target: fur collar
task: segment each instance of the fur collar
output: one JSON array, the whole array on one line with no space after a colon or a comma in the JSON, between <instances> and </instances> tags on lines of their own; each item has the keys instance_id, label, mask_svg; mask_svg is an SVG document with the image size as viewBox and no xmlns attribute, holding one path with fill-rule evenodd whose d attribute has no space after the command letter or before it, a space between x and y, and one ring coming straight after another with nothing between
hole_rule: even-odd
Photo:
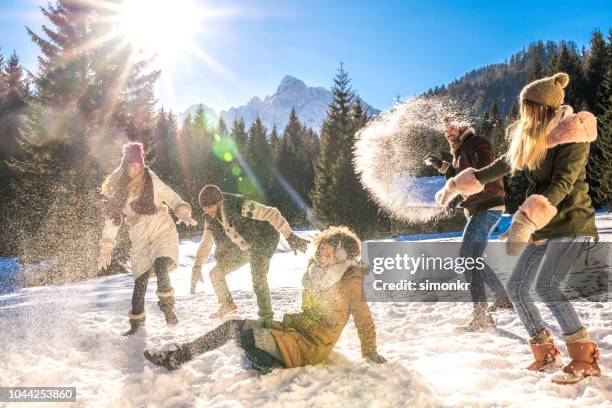
<instances>
[{"instance_id":1,"label":"fur collar","mask_svg":"<svg viewBox=\"0 0 612 408\"><path fill-rule=\"evenodd\" d=\"M595 141L597 137L597 122L596 118L592 113L585 111L573 114L573 110L570 106L564 105L558 111L556 120L557 124L547 136L547 147L551 148L561 144L591 142Z\"/></svg>"},{"instance_id":2,"label":"fur collar","mask_svg":"<svg viewBox=\"0 0 612 408\"><path fill-rule=\"evenodd\" d=\"M321 267L315 262L311 263L303 277L302 282L303 288L311 292L314 292L326 290L339 282L350 267L357 264L354 260L347 259L327 267Z\"/></svg>"},{"instance_id":3,"label":"fur collar","mask_svg":"<svg viewBox=\"0 0 612 408\"><path fill-rule=\"evenodd\" d=\"M458 151L467 139L475 134L475 131L473 127L469 126L463 130L463 132L457 138L452 141L449 141L449 142L451 149L451 154L456 157Z\"/></svg>"}]
</instances>

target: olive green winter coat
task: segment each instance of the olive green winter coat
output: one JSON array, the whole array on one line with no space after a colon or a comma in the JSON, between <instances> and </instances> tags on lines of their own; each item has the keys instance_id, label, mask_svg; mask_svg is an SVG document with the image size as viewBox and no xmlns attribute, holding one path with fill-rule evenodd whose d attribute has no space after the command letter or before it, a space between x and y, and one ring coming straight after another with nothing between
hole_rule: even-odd
<instances>
[{"instance_id":1,"label":"olive green winter coat","mask_svg":"<svg viewBox=\"0 0 612 408\"><path fill-rule=\"evenodd\" d=\"M541 227L532 236L533 241L576 235L590 236L597 239L598 235L595 223L595 212L588 194L589 187L586 178L586 167L589 155L590 143L596 139L596 118L588 112L581 112L577 114L569 114L562 118L559 123L547 137L548 150L541 164L535 170L524 169L529 185L527 191L527 204L539 201L543 206L536 210L541 213L544 220ZM476 179L485 184L502 177L512 170L504 155L490 165L474 172Z\"/></svg>"}]
</instances>

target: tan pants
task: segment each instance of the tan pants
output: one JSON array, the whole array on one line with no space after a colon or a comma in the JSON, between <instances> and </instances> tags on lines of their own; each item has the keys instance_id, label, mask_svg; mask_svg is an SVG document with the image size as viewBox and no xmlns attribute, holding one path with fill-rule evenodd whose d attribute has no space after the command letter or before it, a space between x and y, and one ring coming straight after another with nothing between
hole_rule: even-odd
<instances>
[{"instance_id":1,"label":"tan pants","mask_svg":"<svg viewBox=\"0 0 612 408\"><path fill-rule=\"evenodd\" d=\"M246 252L241 252L240 254L227 259L225 258L218 260L216 264L210 272L210 279L216 295L221 306L225 306L233 304L234 302L226 281L226 275L238 269L247 263L250 263L253 287L257 299L258 309L258 315L263 319L273 319L273 314L270 296L270 292L267 280L267 275L269 268L271 257L255 254L250 254Z\"/></svg>"}]
</instances>

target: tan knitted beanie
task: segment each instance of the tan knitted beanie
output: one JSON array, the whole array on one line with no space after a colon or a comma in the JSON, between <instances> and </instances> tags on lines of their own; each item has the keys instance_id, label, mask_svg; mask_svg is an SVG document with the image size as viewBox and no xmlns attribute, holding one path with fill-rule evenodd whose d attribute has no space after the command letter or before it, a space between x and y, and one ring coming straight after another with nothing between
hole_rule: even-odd
<instances>
[{"instance_id":1,"label":"tan knitted beanie","mask_svg":"<svg viewBox=\"0 0 612 408\"><path fill-rule=\"evenodd\" d=\"M539 104L548 106L554 109L558 109L563 102L564 96L564 88L569 84L569 76L565 73L558 73L550 77L546 77L532 82L526 85L522 90L520 96L520 100L528 100Z\"/></svg>"}]
</instances>

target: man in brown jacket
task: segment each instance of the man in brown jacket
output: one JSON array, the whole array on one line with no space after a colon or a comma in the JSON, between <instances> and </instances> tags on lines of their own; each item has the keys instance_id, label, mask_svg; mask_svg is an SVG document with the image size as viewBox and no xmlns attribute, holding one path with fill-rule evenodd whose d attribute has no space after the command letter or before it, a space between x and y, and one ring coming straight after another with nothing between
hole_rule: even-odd
<instances>
[{"instance_id":1,"label":"man in brown jacket","mask_svg":"<svg viewBox=\"0 0 612 408\"><path fill-rule=\"evenodd\" d=\"M460 256L476 258L482 256L494 229L501 218L504 207L504 188L502 180L497 180L486 185L483 191L463 199L459 204L467 218L467 223L464 229ZM443 124L445 137L449 143L453 159L452 164L430 154L425 157L425 163L434 167L448 179L465 169L472 167L478 169L482 168L494 162L496 158L495 153L489 141L483 137L475 134L474 130L469 123L458 120L455 115L447 115L444 119ZM501 308L512 308L512 304L502 284L487 264L482 271L473 269L466 272L466 277L469 282L474 308L471 322L460 330L471 331L496 326L489 312ZM487 301L485 289L485 283L490 287L496 299L491 308L487 312Z\"/></svg>"},{"instance_id":2,"label":"man in brown jacket","mask_svg":"<svg viewBox=\"0 0 612 408\"><path fill-rule=\"evenodd\" d=\"M153 363L171 370L201 354L217 348L231 340L241 347L254 367L265 372L277 367L289 368L317 364L323 362L334 347L348 321L349 317L353 316L360 340L362 356L371 362L382 363L387 361L377 351L375 326L367 303L362 297L362 274L365 266L359 262L360 242L354 233L343 227L331 227L315 238L316 254L310 261L303 279L302 312L285 315L282 321L228 320L216 328L193 341L179 345L175 350L155 352L145 351L145 357Z\"/></svg>"}]
</instances>

